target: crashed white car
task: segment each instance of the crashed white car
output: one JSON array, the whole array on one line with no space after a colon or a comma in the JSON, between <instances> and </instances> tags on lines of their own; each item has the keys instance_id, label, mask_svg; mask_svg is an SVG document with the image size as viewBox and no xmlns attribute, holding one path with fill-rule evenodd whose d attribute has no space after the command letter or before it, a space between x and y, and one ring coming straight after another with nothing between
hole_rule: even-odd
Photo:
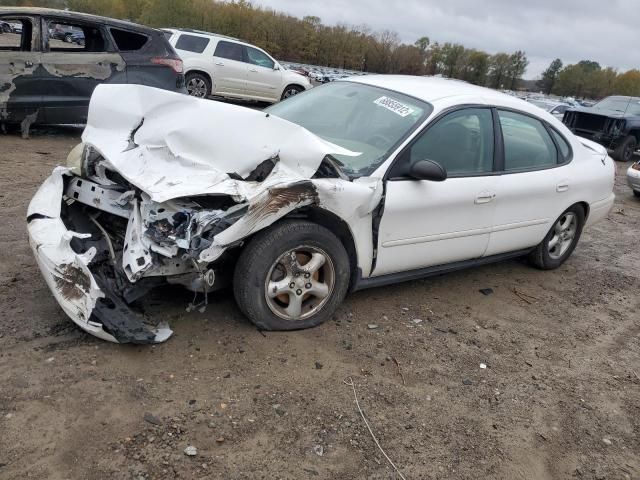
<instances>
[{"instance_id":1,"label":"crashed white car","mask_svg":"<svg viewBox=\"0 0 640 480\"><path fill-rule=\"evenodd\" d=\"M84 330L109 341L147 343L164 341L172 333L167 325L152 325L129 305L159 284L180 284L196 293L189 309L205 307L208 293L231 282L239 308L261 329L282 330L316 326L329 318L349 291L412 279L527 254L534 265L545 270L560 266L573 252L584 226L604 218L613 204L614 165L603 147L573 135L561 122L534 105L500 93L453 80L402 76L366 76L339 81L302 93L262 112L140 86L103 85L95 89L82 142L69 155L67 167L57 167L37 192L28 209L28 233L35 256L49 288L68 316Z\"/></svg>"}]
</instances>

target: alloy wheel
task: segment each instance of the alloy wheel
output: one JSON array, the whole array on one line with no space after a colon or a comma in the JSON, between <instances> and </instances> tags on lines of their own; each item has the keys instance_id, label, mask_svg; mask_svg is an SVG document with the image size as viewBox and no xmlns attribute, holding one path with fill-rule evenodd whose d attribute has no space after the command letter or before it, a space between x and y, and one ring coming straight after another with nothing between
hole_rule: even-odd
<instances>
[{"instance_id":1,"label":"alloy wheel","mask_svg":"<svg viewBox=\"0 0 640 480\"><path fill-rule=\"evenodd\" d=\"M578 222L577 216L572 212L567 212L558 219L553 228L553 233L547 244L549 257L553 259L560 259L570 247L573 242L577 232Z\"/></svg>"},{"instance_id":2,"label":"alloy wheel","mask_svg":"<svg viewBox=\"0 0 640 480\"><path fill-rule=\"evenodd\" d=\"M283 319L291 321L302 320L313 315L323 307L331 296L335 284L336 276L334 265L329 255L321 249L317 247L302 245L284 253L273 263L268 272L265 284L265 296L267 305L273 313Z\"/></svg>"},{"instance_id":3,"label":"alloy wheel","mask_svg":"<svg viewBox=\"0 0 640 480\"><path fill-rule=\"evenodd\" d=\"M207 85L205 81L201 78L196 77L189 80L186 87L189 95L200 98L203 98L207 96Z\"/></svg>"}]
</instances>

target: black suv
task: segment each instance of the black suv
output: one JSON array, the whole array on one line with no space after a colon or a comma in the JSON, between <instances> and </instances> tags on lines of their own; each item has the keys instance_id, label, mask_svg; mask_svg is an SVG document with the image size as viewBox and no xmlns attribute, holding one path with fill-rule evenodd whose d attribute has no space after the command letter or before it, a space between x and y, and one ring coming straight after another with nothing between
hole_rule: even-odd
<instances>
[{"instance_id":1,"label":"black suv","mask_svg":"<svg viewBox=\"0 0 640 480\"><path fill-rule=\"evenodd\" d=\"M563 123L577 135L594 141L609 149L613 149L612 157L619 161L630 161L640 142L640 97L610 96L597 103L592 107L583 107L570 109L564 114Z\"/></svg>"},{"instance_id":2,"label":"black suv","mask_svg":"<svg viewBox=\"0 0 640 480\"><path fill-rule=\"evenodd\" d=\"M90 97L95 87L101 83L136 83L179 92L185 92L182 62L161 31L132 23L80 13L40 8L0 7L0 22L22 25L21 33L5 33L0 36L0 123L23 123L23 132L31 123L66 124L80 124L86 122ZM73 32L73 39L60 38L53 32Z\"/></svg>"}]
</instances>

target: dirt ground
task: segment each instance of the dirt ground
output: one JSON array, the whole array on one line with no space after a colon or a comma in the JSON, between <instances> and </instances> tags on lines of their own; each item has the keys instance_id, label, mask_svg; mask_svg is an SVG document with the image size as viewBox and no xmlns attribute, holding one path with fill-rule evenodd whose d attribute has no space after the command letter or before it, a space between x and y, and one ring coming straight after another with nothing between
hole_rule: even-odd
<instances>
[{"instance_id":1,"label":"dirt ground","mask_svg":"<svg viewBox=\"0 0 640 480\"><path fill-rule=\"evenodd\" d=\"M617 202L608 219L586 231L572 258L558 271L534 270L521 261L510 261L439 277L351 294L330 322L308 331L260 334L239 312L228 292L216 295L205 314L184 312L191 295L177 289L160 291L147 301L147 313L169 321L176 333L167 343L154 346L113 345L86 335L67 319L48 291L28 246L24 222L28 201L55 164L62 163L81 132L73 129L35 129L28 141L16 135L0 135L0 348L0 479L363 479L400 479L377 448L359 415L348 379L353 379L361 407L382 447L407 479L640 479L640 256L638 252L640 204L624 183L625 164L618 164ZM184 455L186 446L196 446L197 456ZM494 290L487 296L478 291L486 287Z\"/></svg>"}]
</instances>

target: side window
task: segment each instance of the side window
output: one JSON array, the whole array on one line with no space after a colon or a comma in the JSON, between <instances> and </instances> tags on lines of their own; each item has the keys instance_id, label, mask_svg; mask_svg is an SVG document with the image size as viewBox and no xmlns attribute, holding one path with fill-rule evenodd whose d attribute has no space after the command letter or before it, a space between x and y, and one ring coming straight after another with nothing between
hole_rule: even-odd
<instances>
[{"instance_id":1,"label":"side window","mask_svg":"<svg viewBox=\"0 0 640 480\"><path fill-rule=\"evenodd\" d=\"M407 157L411 165L420 160L432 160L437 162L445 168L449 176L457 176L487 173L493 171L494 136L491 110L487 108L469 108L450 113L426 130L411 147Z\"/></svg>"},{"instance_id":2,"label":"side window","mask_svg":"<svg viewBox=\"0 0 640 480\"><path fill-rule=\"evenodd\" d=\"M20 19L5 17L0 17L0 51L32 51L34 33L31 20L27 19Z\"/></svg>"},{"instance_id":3,"label":"side window","mask_svg":"<svg viewBox=\"0 0 640 480\"><path fill-rule=\"evenodd\" d=\"M116 46L119 51L136 51L141 49L145 46L149 39L149 36L143 34L115 28L111 28L110 31Z\"/></svg>"},{"instance_id":4,"label":"side window","mask_svg":"<svg viewBox=\"0 0 640 480\"><path fill-rule=\"evenodd\" d=\"M196 53L202 53L210 42L210 39L203 37L195 36L193 35L181 34L176 43L175 48Z\"/></svg>"},{"instance_id":5,"label":"side window","mask_svg":"<svg viewBox=\"0 0 640 480\"><path fill-rule=\"evenodd\" d=\"M223 41L219 41L214 52L214 56L222 58L238 61L243 61L243 52L244 48L243 45L231 42Z\"/></svg>"},{"instance_id":6,"label":"side window","mask_svg":"<svg viewBox=\"0 0 640 480\"><path fill-rule=\"evenodd\" d=\"M561 114L565 113L568 108L567 106L561 105L559 106L557 106L553 111L553 113Z\"/></svg>"},{"instance_id":7,"label":"side window","mask_svg":"<svg viewBox=\"0 0 640 480\"><path fill-rule=\"evenodd\" d=\"M565 138L553 129L551 127L549 130L555 141L560 151L561 156L563 161L567 161L569 159L571 152L570 148Z\"/></svg>"},{"instance_id":8,"label":"side window","mask_svg":"<svg viewBox=\"0 0 640 480\"><path fill-rule=\"evenodd\" d=\"M74 51L95 53L107 51L107 43L103 33L99 27L93 25L69 23L52 20L48 20L47 24L49 41L49 50L53 52L58 51L63 51L72 52Z\"/></svg>"},{"instance_id":9,"label":"side window","mask_svg":"<svg viewBox=\"0 0 640 480\"><path fill-rule=\"evenodd\" d=\"M528 116L508 111L499 111L499 117L503 135L504 143L505 171L547 167L557 164L558 154L554 143L542 122Z\"/></svg>"},{"instance_id":10,"label":"side window","mask_svg":"<svg viewBox=\"0 0 640 480\"><path fill-rule=\"evenodd\" d=\"M267 55L259 50L251 47L246 47L246 50L249 63L267 68L273 69L274 65L274 61Z\"/></svg>"}]
</instances>

